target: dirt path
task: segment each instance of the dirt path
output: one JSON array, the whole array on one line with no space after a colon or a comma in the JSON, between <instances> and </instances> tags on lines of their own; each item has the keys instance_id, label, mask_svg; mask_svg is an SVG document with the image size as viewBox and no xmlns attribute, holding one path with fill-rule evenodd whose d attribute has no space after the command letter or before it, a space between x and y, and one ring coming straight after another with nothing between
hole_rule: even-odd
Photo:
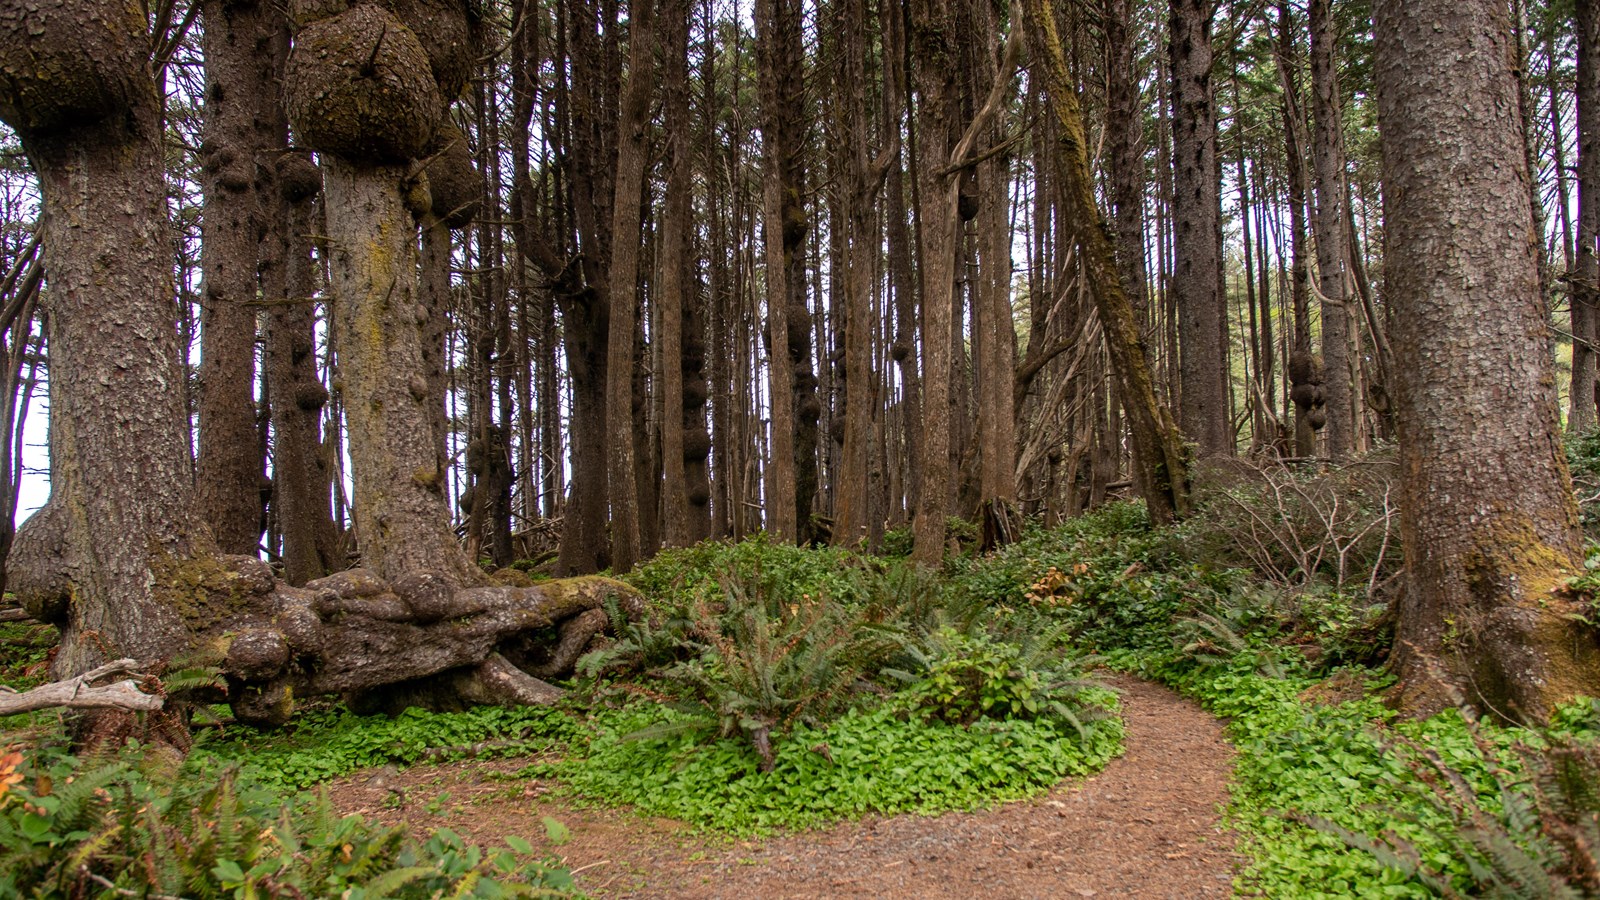
<instances>
[{"instance_id":1,"label":"dirt path","mask_svg":"<svg viewBox=\"0 0 1600 900\"><path fill-rule=\"evenodd\" d=\"M565 857L581 888L597 897L768 898L1037 898L1122 897L1195 899L1230 897L1234 862L1230 836L1218 829L1218 810L1225 801L1232 754L1215 719L1159 685L1118 678L1127 725L1127 753L1093 778L1064 785L1042 798L972 813L871 818L822 831L749 842L707 838L671 821L646 819L620 811L573 808L549 797L546 785L482 780L483 763L367 773L336 784L333 799L343 809L426 828L446 825L484 842L499 843L506 834L522 834L537 845L545 838L541 816L551 816L569 827L572 840L551 850ZM513 771L525 761L504 761L492 766ZM403 797L404 809L388 809Z\"/></svg>"}]
</instances>

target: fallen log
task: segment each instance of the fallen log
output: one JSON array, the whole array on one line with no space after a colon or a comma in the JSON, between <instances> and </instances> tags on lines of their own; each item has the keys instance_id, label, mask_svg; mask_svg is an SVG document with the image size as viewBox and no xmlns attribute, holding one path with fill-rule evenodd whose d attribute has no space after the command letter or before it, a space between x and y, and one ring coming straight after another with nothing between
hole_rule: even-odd
<instances>
[{"instance_id":1,"label":"fallen log","mask_svg":"<svg viewBox=\"0 0 1600 900\"><path fill-rule=\"evenodd\" d=\"M160 695L145 693L136 680L126 679L98 686L94 682L117 676L140 674L135 659L120 659L69 679L48 684L20 693L8 688L0 688L0 716L17 714L51 708L109 708L136 711L153 711L163 708L164 698Z\"/></svg>"}]
</instances>

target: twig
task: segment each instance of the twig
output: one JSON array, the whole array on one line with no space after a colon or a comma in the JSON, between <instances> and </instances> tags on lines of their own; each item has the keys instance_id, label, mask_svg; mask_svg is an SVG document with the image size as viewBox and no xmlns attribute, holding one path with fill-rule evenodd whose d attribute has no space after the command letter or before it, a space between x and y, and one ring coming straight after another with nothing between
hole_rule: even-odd
<instances>
[{"instance_id":1,"label":"twig","mask_svg":"<svg viewBox=\"0 0 1600 900\"><path fill-rule=\"evenodd\" d=\"M86 865L80 867L80 873L92 881L121 896L147 898L147 900L187 900L181 896L153 893L142 893L117 886L108 879L89 871Z\"/></svg>"}]
</instances>

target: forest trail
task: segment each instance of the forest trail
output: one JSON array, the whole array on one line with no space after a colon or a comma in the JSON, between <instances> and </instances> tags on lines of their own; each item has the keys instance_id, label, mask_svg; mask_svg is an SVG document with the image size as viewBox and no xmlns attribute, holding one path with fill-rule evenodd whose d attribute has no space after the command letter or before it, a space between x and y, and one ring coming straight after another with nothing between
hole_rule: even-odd
<instances>
[{"instance_id":1,"label":"forest trail","mask_svg":"<svg viewBox=\"0 0 1600 900\"><path fill-rule=\"evenodd\" d=\"M931 898L1009 900L1028 898L1122 897L1192 899L1229 897L1235 866L1231 836L1218 824L1234 756L1216 719L1162 686L1118 676L1127 730L1127 752L1095 777L1066 783L1045 796L981 811L935 816L871 817L825 830L746 842L696 834L679 823L614 810L576 808L549 796L547 785L482 780L485 766L515 772L525 759L361 773L332 785L332 797L341 810L426 828L446 826L492 846L517 833L539 846L545 835L541 817L550 815L570 828L571 839L549 850L566 858L584 892L604 898ZM385 799L404 797L404 809L386 808ZM446 802L429 801L448 791Z\"/></svg>"}]
</instances>

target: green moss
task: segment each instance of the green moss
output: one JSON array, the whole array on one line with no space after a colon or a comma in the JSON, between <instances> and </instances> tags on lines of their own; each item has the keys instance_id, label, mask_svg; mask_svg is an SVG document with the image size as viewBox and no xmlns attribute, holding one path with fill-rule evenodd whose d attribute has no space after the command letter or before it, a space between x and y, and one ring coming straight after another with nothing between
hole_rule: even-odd
<instances>
[{"instance_id":1,"label":"green moss","mask_svg":"<svg viewBox=\"0 0 1600 900\"><path fill-rule=\"evenodd\" d=\"M177 557L158 547L153 547L151 553L152 595L161 604L177 613L191 632L205 632L231 620L244 606L249 593L249 581L235 571L225 566L213 553L202 553L186 558Z\"/></svg>"}]
</instances>

